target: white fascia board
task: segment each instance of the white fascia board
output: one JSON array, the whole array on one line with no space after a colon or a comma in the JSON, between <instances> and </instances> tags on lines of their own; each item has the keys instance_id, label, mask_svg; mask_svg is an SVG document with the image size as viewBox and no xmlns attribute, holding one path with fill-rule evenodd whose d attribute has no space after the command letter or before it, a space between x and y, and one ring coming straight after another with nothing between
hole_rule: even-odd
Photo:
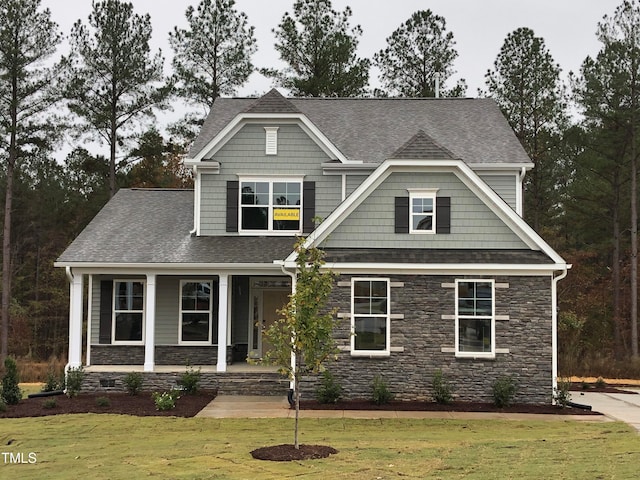
<instances>
[{"instance_id":1,"label":"white fascia board","mask_svg":"<svg viewBox=\"0 0 640 480\"><path fill-rule=\"evenodd\" d=\"M304 246L308 248L313 245L318 245L338 226L341 221L352 213L358 205L393 172L413 172L422 170L451 171L497 215L532 250L540 250L550 257L555 264L561 265L566 263L524 220L513 210L465 163L461 160L394 159L387 159L365 181L361 183L347 199L343 202L307 237ZM295 260L295 251L285 260L290 261Z\"/></svg>"},{"instance_id":2,"label":"white fascia board","mask_svg":"<svg viewBox=\"0 0 640 480\"><path fill-rule=\"evenodd\" d=\"M251 123L277 123L281 124L285 122L298 124L330 158L334 158L339 160L344 163L362 163L347 159L342 153L304 114L296 113L240 113L230 122L212 139L204 146L196 156L188 160L190 164L195 164L203 160L205 157L213 155L246 124Z\"/></svg>"},{"instance_id":3,"label":"white fascia board","mask_svg":"<svg viewBox=\"0 0 640 480\"><path fill-rule=\"evenodd\" d=\"M222 263L110 263L74 262L55 262L54 267L71 267L74 273L87 274L137 274L154 273L160 275L175 275L192 274L196 275L225 273L232 274L249 274L253 273L263 275L267 272L281 274L281 269L278 265L261 263L257 264L251 263L240 263L234 264Z\"/></svg>"},{"instance_id":4,"label":"white fascia board","mask_svg":"<svg viewBox=\"0 0 640 480\"><path fill-rule=\"evenodd\" d=\"M183 162L184 165L188 167L192 167L195 172L206 170L208 174L209 173L219 173L220 169L220 163L217 161L205 160L207 161L197 161L190 159L185 159Z\"/></svg>"},{"instance_id":5,"label":"white fascia board","mask_svg":"<svg viewBox=\"0 0 640 480\"><path fill-rule=\"evenodd\" d=\"M326 162L321 165L323 171L323 175L341 175L345 173L360 174L369 174L377 168L381 164L377 163L336 163Z\"/></svg>"},{"instance_id":6,"label":"white fascia board","mask_svg":"<svg viewBox=\"0 0 640 480\"><path fill-rule=\"evenodd\" d=\"M500 171L507 171L515 173L519 173L522 169L529 170L533 169L534 165L533 163L475 163L467 165L473 170L476 171L483 171L484 174L486 170L487 171L495 171L496 173Z\"/></svg>"}]
</instances>

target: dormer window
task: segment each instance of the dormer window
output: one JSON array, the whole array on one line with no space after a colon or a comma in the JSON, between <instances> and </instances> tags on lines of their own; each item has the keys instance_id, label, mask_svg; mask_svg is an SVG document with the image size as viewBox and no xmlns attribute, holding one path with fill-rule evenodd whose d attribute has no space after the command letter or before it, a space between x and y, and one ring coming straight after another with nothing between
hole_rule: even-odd
<instances>
[{"instance_id":1,"label":"dormer window","mask_svg":"<svg viewBox=\"0 0 640 480\"><path fill-rule=\"evenodd\" d=\"M278 143L277 138L278 127L264 127L266 134L265 155L277 155L277 147Z\"/></svg>"},{"instance_id":2,"label":"dormer window","mask_svg":"<svg viewBox=\"0 0 640 480\"><path fill-rule=\"evenodd\" d=\"M300 233L302 229L301 223L302 213L302 179L286 179L246 179L240 181L240 231L245 233L278 232L290 234Z\"/></svg>"},{"instance_id":3,"label":"dormer window","mask_svg":"<svg viewBox=\"0 0 640 480\"><path fill-rule=\"evenodd\" d=\"M426 189L414 190L409 190L410 198L409 206L410 210L409 233L416 234L431 234L436 233L436 189Z\"/></svg>"}]
</instances>

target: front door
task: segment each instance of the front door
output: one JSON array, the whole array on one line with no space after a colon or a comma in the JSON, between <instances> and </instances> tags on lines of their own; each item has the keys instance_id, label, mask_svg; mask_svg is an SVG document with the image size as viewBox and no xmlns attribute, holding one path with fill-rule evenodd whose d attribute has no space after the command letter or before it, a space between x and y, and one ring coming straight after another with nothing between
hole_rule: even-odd
<instances>
[{"instance_id":1,"label":"front door","mask_svg":"<svg viewBox=\"0 0 640 480\"><path fill-rule=\"evenodd\" d=\"M250 338L249 343L250 347L249 352L249 358L256 359L262 358L264 354L272 348L263 332L271 326L280 317L278 310L282 309L289 300L290 290L267 288L253 288L251 298L252 298Z\"/></svg>"}]
</instances>

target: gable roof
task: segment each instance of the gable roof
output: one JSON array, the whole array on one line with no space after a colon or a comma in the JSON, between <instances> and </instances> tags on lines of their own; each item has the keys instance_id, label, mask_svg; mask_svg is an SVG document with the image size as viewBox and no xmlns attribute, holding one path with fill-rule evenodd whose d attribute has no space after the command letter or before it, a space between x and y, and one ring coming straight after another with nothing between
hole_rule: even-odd
<instances>
[{"instance_id":1,"label":"gable roof","mask_svg":"<svg viewBox=\"0 0 640 480\"><path fill-rule=\"evenodd\" d=\"M261 98L217 98L189 153L189 158L203 155L211 140L231 123L261 116L266 119L271 114L276 115L303 116L323 133L331 144L349 161L379 164L398 152L416 132L422 131L436 145L470 165L514 164L531 167L531 162L494 100L487 98L476 99L444 98L285 98L273 90Z\"/></svg>"},{"instance_id":2,"label":"gable roof","mask_svg":"<svg viewBox=\"0 0 640 480\"><path fill-rule=\"evenodd\" d=\"M435 141L422 130L419 130L409 141L392 154L390 158L401 159L453 159L454 157L451 152L437 144Z\"/></svg>"},{"instance_id":3,"label":"gable roof","mask_svg":"<svg viewBox=\"0 0 640 480\"><path fill-rule=\"evenodd\" d=\"M193 225L193 190L141 189L121 189L116 194L62 254L56 262L57 266L74 266L78 264L113 265L144 264L163 265L172 264L233 264L264 264L273 267L273 260L283 259L292 251L295 239L291 237L282 237L192 236L189 232Z\"/></svg>"}]
</instances>

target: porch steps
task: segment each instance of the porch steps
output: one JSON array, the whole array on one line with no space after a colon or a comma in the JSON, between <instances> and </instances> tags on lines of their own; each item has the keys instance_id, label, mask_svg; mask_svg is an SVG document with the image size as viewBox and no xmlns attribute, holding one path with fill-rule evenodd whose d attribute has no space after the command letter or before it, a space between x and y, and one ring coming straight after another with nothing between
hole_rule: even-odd
<instances>
[{"instance_id":1,"label":"porch steps","mask_svg":"<svg viewBox=\"0 0 640 480\"><path fill-rule=\"evenodd\" d=\"M289 381L284 377L277 373L245 373L241 374L235 374L221 375L217 377L218 383L218 395L241 395L264 396L286 396L289 389Z\"/></svg>"}]
</instances>

